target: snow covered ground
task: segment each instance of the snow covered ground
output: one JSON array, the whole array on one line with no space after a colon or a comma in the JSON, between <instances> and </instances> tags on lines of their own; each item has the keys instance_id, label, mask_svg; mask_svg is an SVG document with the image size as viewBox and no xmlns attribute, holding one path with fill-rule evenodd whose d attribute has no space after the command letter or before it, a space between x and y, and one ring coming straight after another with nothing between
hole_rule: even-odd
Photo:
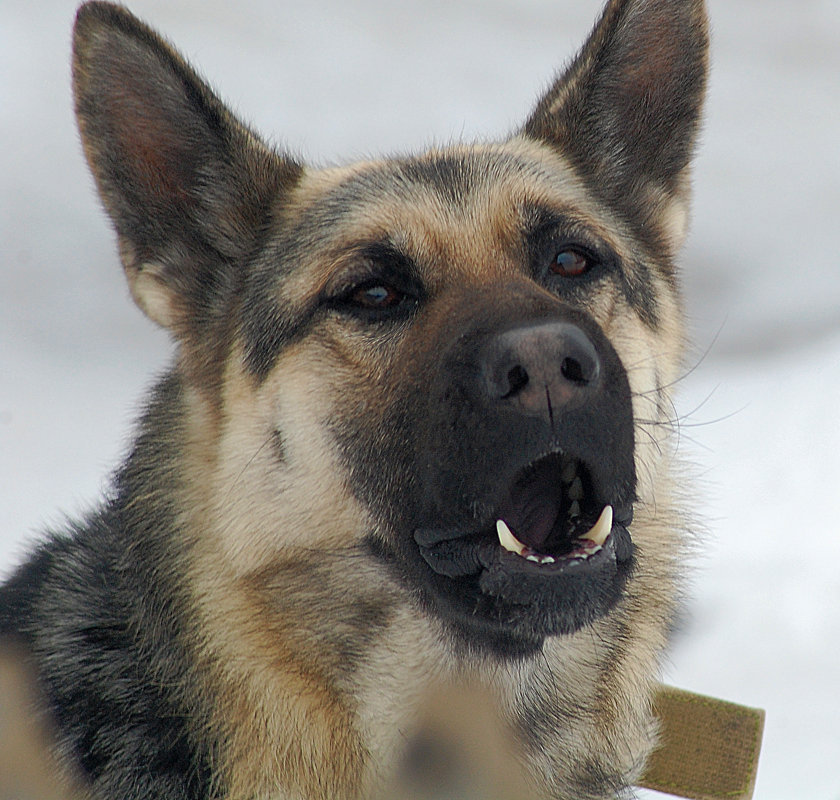
<instances>
[{"instance_id":1,"label":"snow covered ground","mask_svg":"<svg viewBox=\"0 0 840 800\"><path fill-rule=\"evenodd\" d=\"M840 42L840 5L834 0L709 0L714 29L714 65L705 131L696 170L694 224L684 256L687 297L697 346L681 391L682 451L702 480L695 503L708 528L698 559L693 597L665 679L687 688L768 709L767 725L756 796L760 800L840 800L840 498ZM128 301L112 241L81 157L71 114L68 55L74 0L3 0L0 29L0 572L9 570L36 530L90 505L123 451L142 390L169 359L166 339ZM415 148L436 141L504 134L522 120L540 90L582 39L598 12L598 0L408 0L313 0L305 4L267 0L129 0L129 6L170 35L246 118L299 153L320 162Z\"/></svg>"}]
</instances>

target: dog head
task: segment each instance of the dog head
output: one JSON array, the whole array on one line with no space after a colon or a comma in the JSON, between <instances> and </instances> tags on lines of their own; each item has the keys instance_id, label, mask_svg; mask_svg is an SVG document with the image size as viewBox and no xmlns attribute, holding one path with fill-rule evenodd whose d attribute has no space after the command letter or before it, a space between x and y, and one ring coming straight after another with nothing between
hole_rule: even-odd
<instances>
[{"instance_id":1,"label":"dog head","mask_svg":"<svg viewBox=\"0 0 840 800\"><path fill-rule=\"evenodd\" d=\"M218 523L211 537L227 569L257 573L274 560L324 558L347 549L372 562L459 641L511 653L530 651L547 636L571 633L609 613L625 596L646 545L644 523L664 466L659 439L681 355L679 300L673 260L685 232L689 167L704 91L707 40L704 10L699 0L612 0L577 58L541 99L522 129L502 142L431 150L415 156L317 170L269 147L232 115L185 62L161 39L122 9L99 2L83 6L76 27L74 79L78 117L89 162L116 230L131 291L144 312L171 331L179 346L178 371L193 405L195 458L187 481Z\"/></svg>"}]
</instances>

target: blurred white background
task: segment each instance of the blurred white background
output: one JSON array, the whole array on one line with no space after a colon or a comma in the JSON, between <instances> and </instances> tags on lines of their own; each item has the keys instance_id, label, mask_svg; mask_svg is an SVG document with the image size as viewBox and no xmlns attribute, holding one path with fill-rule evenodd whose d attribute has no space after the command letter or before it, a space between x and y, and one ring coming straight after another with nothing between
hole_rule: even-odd
<instances>
[{"instance_id":1,"label":"blurred white background","mask_svg":"<svg viewBox=\"0 0 840 800\"><path fill-rule=\"evenodd\" d=\"M667 666L667 682L768 710L756 797L760 800L840 800L840 224L840 4L835 0L709 0L714 33L712 75L705 127L696 168L693 225L683 261L695 345L680 392L681 452L701 479L694 503L707 528L696 562L692 597ZM169 361L169 342L130 304L112 238L83 161L71 112L68 53L74 0L4 0L0 22L0 573L8 573L38 530L91 506L123 452L143 390ZM307 4L269 0L129 0L130 7L168 35L245 118L278 143L318 163L419 148L433 142L501 136L522 122L542 88L577 48L601 9L598 0L311 0Z\"/></svg>"}]
</instances>

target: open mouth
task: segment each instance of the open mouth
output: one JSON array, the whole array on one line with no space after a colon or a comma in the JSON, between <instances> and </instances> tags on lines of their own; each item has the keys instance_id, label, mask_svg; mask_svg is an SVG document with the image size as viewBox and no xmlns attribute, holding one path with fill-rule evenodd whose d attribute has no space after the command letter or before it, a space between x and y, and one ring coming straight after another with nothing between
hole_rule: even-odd
<instances>
[{"instance_id":1,"label":"open mouth","mask_svg":"<svg viewBox=\"0 0 840 800\"><path fill-rule=\"evenodd\" d=\"M500 506L495 526L500 546L505 550L540 566L556 564L578 565L600 552L611 535L613 520L613 509L611 505L597 503L588 469L574 457L554 455L541 460L524 471L514 484L508 496Z\"/></svg>"},{"instance_id":2,"label":"open mouth","mask_svg":"<svg viewBox=\"0 0 840 800\"><path fill-rule=\"evenodd\" d=\"M502 637L506 649L511 641L539 643L546 635L569 634L605 615L621 598L634 563L634 547L628 528L633 518L631 490L610 490L608 481L582 459L561 451L539 458L518 472L485 522L470 531L421 528L413 533L422 560L428 567L425 582L436 605L450 622L465 631L474 641L476 636Z\"/></svg>"},{"instance_id":3,"label":"open mouth","mask_svg":"<svg viewBox=\"0 0 840 800\"><path fill-rule=\"evenodd\" d=\"M632 519L632 505L626 502L614 505L601 499L593 475L584 462L568 454L554 453L538 460L521 471L494 513L493 521L470 533L448 530L423 529L415 532L415 539L425 560L436 573L453 578L475 574L483 570L514 571L535 577L550 577L581 572L629 560L633 551L627 527Z\"/></svg>"}]
</instances>

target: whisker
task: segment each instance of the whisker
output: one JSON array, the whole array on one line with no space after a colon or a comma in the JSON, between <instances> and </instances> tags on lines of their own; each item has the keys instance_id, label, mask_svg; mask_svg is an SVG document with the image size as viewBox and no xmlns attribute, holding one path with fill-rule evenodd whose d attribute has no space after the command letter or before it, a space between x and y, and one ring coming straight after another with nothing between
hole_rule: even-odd
<instances>
[{"instance_id":1,"label":"whisker","mask_svg":"<svg viewBox=\"0 0 840 800\"><path fill-rule=\"evenodd\" d=\"M246 463L235 478L232 481L225 494L224 500L225 502L229 499L230 495L245 473L260 454L272 440L274 435L272 432L265 440Z\"/></svg>"}]
</instances>

